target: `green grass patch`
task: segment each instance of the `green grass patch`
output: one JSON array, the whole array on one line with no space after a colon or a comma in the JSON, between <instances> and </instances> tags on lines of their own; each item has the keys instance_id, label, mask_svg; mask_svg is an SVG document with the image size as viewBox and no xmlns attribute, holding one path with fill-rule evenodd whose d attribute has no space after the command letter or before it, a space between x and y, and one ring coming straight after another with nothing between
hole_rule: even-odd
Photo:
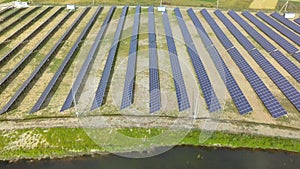
<instances>
[{"instance_id":1,"label":"green grass patch","mask_svg":"<svg viewBox=\"0 0 300 169\"><path fill-rule=\"evenodd\" d=\"M183 145L208 146L220 146L236 148L251 148L272 149L285 150L295 152L300 152L300 140L275 137L268 137L255 135L239 134L232 134L220 132L206 133L203 131L193 130L187 133L183 139L179 140L176 136L180 134L185 134L186 131L168 130L160 128L141 128L105 129L91 129L93 130L87 133L95 132L101 139L102 137L101 147L97 144L87 135L85 130L81 128L55 128L43 129L38 128L34 129L26 129L18 130L0 131L0 159L36 158L49 157L61 157L96 153L107 152L132 151L142 149L152 148L158 146ZM144 139L145 143L141 147L137 147L138 141L127 139L120 139L120 135L135 139L137 138ZM205 140L198 139L204 136L210 136ZM164 133L162 138L158 137Z\"/></svg>"},{"instance_id":2,"label":"green grass patch","mask_svg":"<svg viewBox=\"0 0 300 169\"><path fill-rule=\"evenodd\" d=\"M156 136L162 133L163 131L162 129L152 128L147 129L143 128L131 128L129 129L117 129L118 132L127 136L135 138L148 138Z\"/></svg>"}]
</instances>

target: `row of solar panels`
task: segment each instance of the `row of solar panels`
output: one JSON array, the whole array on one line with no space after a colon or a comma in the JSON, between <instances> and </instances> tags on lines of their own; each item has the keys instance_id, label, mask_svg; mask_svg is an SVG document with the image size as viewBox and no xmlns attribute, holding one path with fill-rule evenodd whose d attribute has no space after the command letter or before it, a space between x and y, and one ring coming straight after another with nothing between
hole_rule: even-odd
<instances>
[{"instance_id":1,"label":"row of solar panels","mask_svg":"<svg viewBox=\"0 0 300 169\"><path fill-rule=\"evenodd\" d=\"M255 17L247 11L246 11L241 14L244 16L261 30L269 37L275 42L279 45L290 54L299 62L300 62L300 55L299 57L296 53L300 50L291 43L285 39L280 35L278 34L273 30L269 27L265 25L262 21L258 20L259 19Z\"/></svg>"},{"instance_id":2,"label":"row of solar panels","mask_svg":"<svg viewBox=\"0 0 300 169\"><path fill-rule=\"evenodd\" d=\"M33 8L32 8L24 14L17 19L12 22L0 30L0 34L2 34L11 28L19 22L23 20L31 14L38 10L38 9L42 7L35 7Z\"/></svg>"},{"instance_id":3,"label":"row of solar panels","mask_svg":"<svg viewBox=\"0 0 300 169\"><path fill-rule=\"evenodd\" d=\"M32 39L48 25L63 9L64 8L60 8L51 16L44 22L41 24L32 32L23 40L16 45L18 46L16 46L10 50L7 54L0 59L0 67L4 67L2 66L10 60L10 59L14 57L16 53L17 53Z\"/></svg>"},{"instance_id":4,"label":"row of solar panels","mask_svg":"<svg viewBox=\"0 0 300 169\"><path fill-rule=\"evenodd\" d=\"M0 15L3 15L12 9L14 8L12 7L8 7L4 9L3 8L0 12Z\"/></svg>"},{"instance_id":5,"label":"row of solar panels","mask_svg":"<svg viewBox=\"0 0 300 169\"><path fill-rule=\"evenodd\" d=\"M280 72L263 56L259 50L253 48L253 49L248 51L250 55L266 73L273 81L277 86L290 101L297 109L299 112L300 110L300 94ZM221 11L218 10L214 12L225 25L233 35L237 38L239 42L248 42L246 43L239 43L247 50L247 44L253 45L230 21Z\"/></svg>"},{"instance_id":6,"label":"row of solar panels","mask_svg":"<svg viewBox=\"0 0 300 169\"><path fill-rule=\"evenodd\" d=\"M46 8L39 13L38 15L34 16L33 17L33 18L28 21L30 22L28 22L24 25L19 28L19 29L9 36L4 40L0 43L0 49L1 49L6 45L12 40L18 36L22 33L29 27L39 20L40 19L48 12L52 9L54 8L52 7L48 7ZM17 23L16 23L12 26L16 26Z\"/></svg>"},{"instance_id":7,"label":"row of solar panels","mask_svg":"<svg viewBox=\"0 0 300 169\"><path fill-rule=\"evenodd\" d=\"M272 116L276 118L286 114L286 112L254 71L204 8L201 12L227 51L239 67L249 82ZM208 35L193 11L189 8L188 13L194 24L198 29L199 34L213 61L240 113L243 114L253 111L251 107L233 78L228 68L213 45ZM244 37L220 11L215 11L216 15L223 21L225 25L234 35L242 45L270 77L294 105L299 111L299 93L262 55L247 38ZM221 108L210 82L200 57L197 52L190 34L185 24L179 8L175 8L174 11L179 25L184 38L187 50L191 60L206 102L208 108L211 113L220 110ZM154 15L153 7L149 7L149 55L150 65L149 69L150 75L150 113L154 112L160 109L159 73L158 74L156 43L156 38L154 24ZM182 76L174 42L166 12L163 16L166 33L166 37L169 51L179 109L181 111L190 107ZM108 81L111 76L111 72L124 22L128 8L128 6L124 6L114 39L105 66L96 94L93 104L92 110L99 107L103 104ZM115 8L116 7L112 7L100 30L91 50L86 59L61 110L65 110L71 107L74 102L74 95L76 96L79 88L91 65L101 41L109 23ZM99 7L91 20L78 39L44 92L32 110L32 112L39 110L64 69L71 59L80 42L88 32L88 31L96 17L97 17L103 9ZM45 64L56 50L61 43L80 21L89 9L87 8L76 20L41 63L35 71L15 95L2 110L1 114L8 111L39 71L43 68ZM138 26L140 7L137 7L131 44L130 55L135 53L137 42ZM127 91L123 93L123 100L131 104L132 100L133 90L131 86ZM132 85L132 77L134 77L134 71L127 69L126 78L128 82L124 84L124 92L126 86ZM233 10L228 13L239 23L245 23ZM268 46L266 49L273 48L268 52L276 53L277 49L261 36ZM250 13L244 12L243 15L253 22L256 23ZM136 56L135 54L133 64L135 65ZM128 68L133 66L128 64Z\"/></svg>"},{"instance_id":8,"label":"row of solar panels","mask_svg":"<svg viewBox=\"0 0 300 169\"><path fill-rule=\"evenodd\" d=\"M18 8L20 9L17 9L8 15L4 17L1 17L0 21L0 25L1 24L7 21L13 17L18 13L26 9L22 8Z\"/></svg>"}]
</instances>

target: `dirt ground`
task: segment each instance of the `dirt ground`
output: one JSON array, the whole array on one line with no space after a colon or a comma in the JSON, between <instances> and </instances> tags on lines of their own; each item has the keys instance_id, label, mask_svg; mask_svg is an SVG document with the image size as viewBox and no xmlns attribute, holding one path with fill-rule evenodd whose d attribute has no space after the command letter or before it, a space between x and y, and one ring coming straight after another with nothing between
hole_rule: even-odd
<instances>
[{"instance_id":1,"label":"dirt ground","mask_svg":"<svg viewBox=\"0 0 300 169\"><path fill-rule=\"evenodd\" d=\"M129 8L115 62L115 66L106 101L102 108L92 112L88 112L93 100L95 92L98 86L114 36L121 12L121 7L117 8L101 44L81 93L78 97L78 102L75 107L63 112L59 112L82 65L107 14L110 7L106 6L96 21L82 45L70 67L46 107L32 115L28 113L50 81L56 71L97 8L93 6L81 23L76 27L74 31L51 62L49 66L32 88L26 95L17 108L0 116L0 130L27 127L61 126L72 127L77 127L79 119L73 118L76 112L97 115L112 115L105 117L115 125L136 125L129 123L136 120L145 125L162 126L171 122L169 118L180 117L197 118L195 127L203 128L210 118L214 122L218 121L219 127L215 130L231 130L238 133L243 132L271 135L276 135L299 138L300 121L300 114L291 104L261 68L214 14L212 10L208 10L210 14L247 61L282 105L288 112L288 116L277 119L272 118L244 76L219 41L197 8L193 9L213 42L248 101L253 108L253 112L247 115L241 115L237 112L230 96L199 36L197 31L185 9L181 10L184 19L194 44L218 98L225 111L217 115L208 113L202 92L196 78L191 60L188 54L179 25L172 9L168 8L168 14L181 68L191 105L191 109L185 112L179 113L169 56L161 13L155 11L155 23L157 43L157 49L161 91L162 109L158 112L149 116L149 61L148 38L148 21L147 8L142 8L140 18L136 74L136 80L134 94L134 104L127 109L119 111L122 97L129 51L135 8ZM83 7L79 7L77 11L60 28L34 58L8 87L0 95L0 107L3 107L28 77L61 36L68 28L79 14L83 11ZM10 61L0 69L1 78L18 63L33 46L39 42L48 31L66 15L66 9L52 21ZM300 91L300 84L294 79L266 52L257 44L257 43L253 43L277 69ZM40 20L34 24L15 40L8 44L8 48L12 47L29 34L59 8L55 7ZM223 12L244 35L254 42L252 38L224 11ZM257 29L265 38L273 43L275 47L286 54L282 49L263 33ZM0 37L1 39L10 35L17 28L13 28ZM32 118L38 118L34 120L26 120L19 123L12 120ZM123 115L127 118L127 123L118 123ZM282 126L295 128L298 132L282 128ZM287 55L296 65L300 66L291 56ZM40 9L30 16L38 14ZM151 122L147 121L145 117L149 117ZM273 124L280 127L272 128ZM248 127L249 122L252 126Z\"/></svg>"}]
</instances>

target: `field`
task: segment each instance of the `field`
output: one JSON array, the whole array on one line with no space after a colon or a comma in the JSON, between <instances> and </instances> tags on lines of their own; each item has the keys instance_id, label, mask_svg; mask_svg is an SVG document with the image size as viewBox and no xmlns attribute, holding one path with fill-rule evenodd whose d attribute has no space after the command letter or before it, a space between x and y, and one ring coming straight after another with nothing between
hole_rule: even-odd
<instances>
[{"instance_id":1,"label":"field","mask_svg":"<svg viewBox=\"0 0 300 169\"><path fill-rule=\"evenodd\" d=\"M75 97L78 101L75 107L62 112L59 112L85 59L110 8L106 5L75 53L71 61L55 86L42 109L32 114L28 114L50 81L81 33L85 28L98 7L93 6L58 49L48 61L48 65L33 81L18 100L12 109L0 116L1 124L12 121L20 121L20 125L25 121L48 119L61 119L59 123L54 122L53 127L57 124L65 126L81 113L85 113L90 117L103 115L112 121L116 118L124 117L124 121L129 123L128 127L139 127L141 122L145 126L154 122L164 124L164 118L179 119L187 117L196 121L199 120L199 128L204 127L201 120L210 119L235 124L236 129L240 127L247 128L247 124L259 124L267 126L255 134L264 134L264 132L272 136L276 135L277 128L291 128L295 131L300 131L300 113L290 102L282 92L241 45L214 13L212 9L208 9L209 13L265 84L289 115L276 119L272 117L238 67L222 45L208 23L199 11L199 7L194 8L195 12L234 78L252 107L254 112L244 115L239 114L227 89L216 69L213 62L205 48L192 21L183 7L181 11L198 53L199 53L217 96L222 106L223 111L219 114L209 113L194 72L192 63L187 52L182 34L172 7L167 9L183 76L189 97L193 108L199 105L198 112L193 114L189 111L182 113L178 112L177 102L165 33L161 12L154 11L158 54L158 62L160 78L162 109L154 114L149 115L149 60L148 37L148 21L147 6L142 6L139 29L136 75L135 79L134 102L131 109L120 111L119 107L121 102L126 72L132 27L134 18L135 8L131 6L128 11L114 63L113 75L108 86L105 103L101 108L91 112L88 111L90 107L104 68L110 47L115 34L122 8L118 5L102 41L84 84L80 90L80 94ZM0 108L4 107L9 100L22 85L57 42L86 7L80 6L76 11L72 12L70 16L48 40L48 41L39 48L26 63L5 86L1 86L0 95ZM43 28L12 56L0 69L0 79L4 78L30 51L36 45L68 14L68 10L63 10ZM278 71L294 86L296 90L300 91L300 84L273 58L236 22L225 11L221 11L255 46ZM55 6L32 24L19 35L7 43L0 51L0 59L22 41L61 7ZM0 43L20 29L27 23L48 7L44 5L0 36ZM300 63L268 37L253 24L243 17L254 28L284 54L299 68ZM34 7L24 10L0 25L1 27L5 27ZM287 133L281 131L280 136L291 138L300 138L299 133L295 132ZM1 131L14 129L8 125L2 125ZM13 9L0 16L5 17L17 9ZM158 120L145 120L145 117L158 117ZM239 1L232 1L232 4L226 4L228 8ZM289 39L284 37L289 42L300 48ZM216 130L223 130L221 126L217 126ZM250 1L246 1L245 6L249 5ZM35 126L31 123L28 128ZM251 127L244 131L251 131ZM212 2L207 0L207 4ZM130 117L135 117L132 121ZM125 4L126 0L121 2Z\"/></svg>"},{"instance_id":2,"label":"field","mask_svg":"<svg viewBox=\"0 0 300 169\"><path fill-rule=\"evenodd\" d=\"M277 5L278 0L271 0L273 1L267 0L254 0L251 4L249 8L252 9L275 9Z\"/></svg>"}]
</instances>

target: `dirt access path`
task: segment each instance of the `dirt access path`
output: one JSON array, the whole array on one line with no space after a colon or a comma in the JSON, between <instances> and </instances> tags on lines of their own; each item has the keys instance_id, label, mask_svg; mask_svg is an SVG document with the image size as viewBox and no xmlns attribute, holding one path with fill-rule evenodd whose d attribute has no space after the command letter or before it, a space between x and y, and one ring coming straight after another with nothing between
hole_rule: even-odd
<instances>
[{"instance_id":1,"label":"dirt access path","mask_svg":"<svg viewBox=\"0 0 300 169\"><path fill-rule=\"evenodd\" d=\"M221 131L238 134L247 133L245 134L261 135L274 137L278 137L300 139L300 128L294 128L268 124L249 122L247 123L239 121L223 120L212 119L204 118L200 119L184 118L156 117L152 117L120 116L95 116L93 117L87 117L53 118L40 119L20 120L4 121L0 122L0 130L13 130L35 128L54 128L61 127L74 128L87 127L85 121L89 122L89 127L106 128L130 128L134 127L153 128L168 128L176 123L176 128L188 128L204 130Z\"/></svg>"}]
</instances>

